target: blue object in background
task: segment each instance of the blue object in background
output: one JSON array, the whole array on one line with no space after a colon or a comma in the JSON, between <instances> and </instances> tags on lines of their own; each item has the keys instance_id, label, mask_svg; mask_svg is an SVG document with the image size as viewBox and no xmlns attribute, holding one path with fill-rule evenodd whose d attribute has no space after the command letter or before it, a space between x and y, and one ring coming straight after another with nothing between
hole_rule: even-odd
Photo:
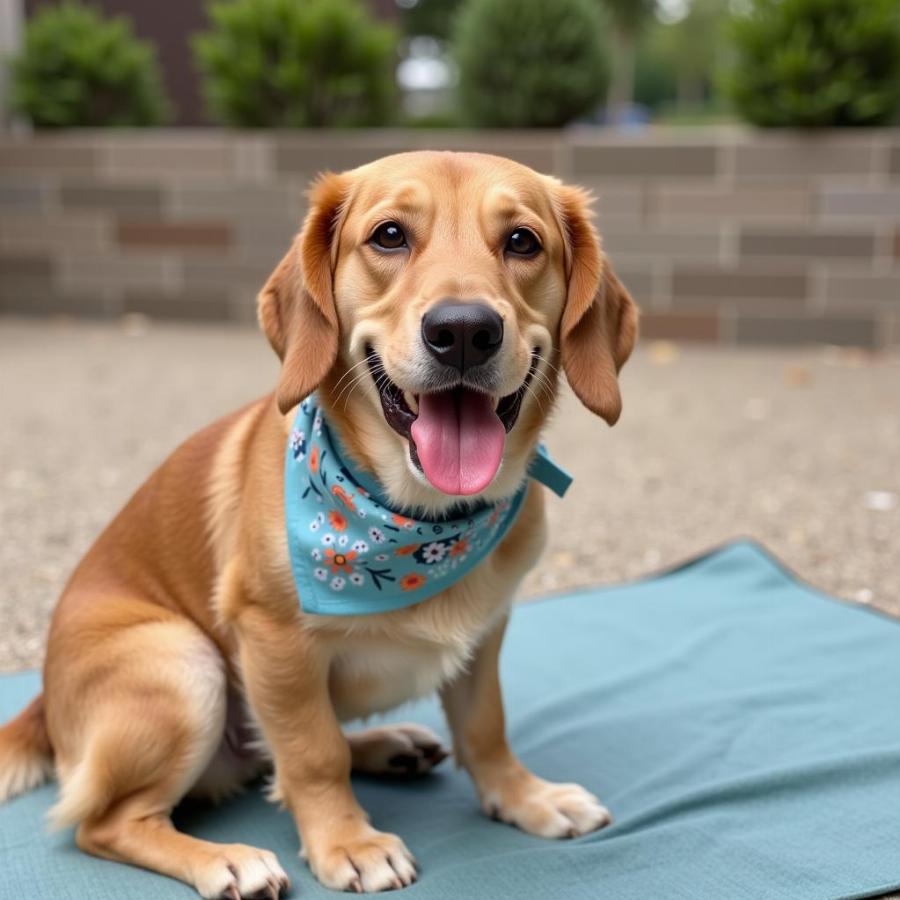
<instances>
[{"instance_id":1,"label":"blue object in background","mask_svg":"<svg viewBox=\"0 0 900 900\"><path fill-rule=\"evenodd\" d=\"M419 859L421 879L401 895L412 900L473 898L646 900L653 897L728 900L814 900L871 896L900 887L900 625L880 615L836 601L799 583L756 546L740 541L659 577L627 586L590 590L525 606L514 614L502 658L511 743L527 764L545 778L583 783L609 806L617 820L610 828L574 841L544 841L482 817L466 775L449 767L412 784L356 778L356 792L378 828L399 832ZM0 807L0 898L191 898L193 890L161 876L85 856L74 848L71 832L47 837L41 820L56 791L49 786ZM245 796L220 808L190 803L176 813L180 828L208 839L255 844L275 851L294 882L294 897L336 897L317 884L297 856L298 843L290 816L266 803L253 787ZM36 674L0 678L0 718L14 714L39 687ZM400 713L445 732L436 704L426 703Z\"/></svg>"}]
</instances>

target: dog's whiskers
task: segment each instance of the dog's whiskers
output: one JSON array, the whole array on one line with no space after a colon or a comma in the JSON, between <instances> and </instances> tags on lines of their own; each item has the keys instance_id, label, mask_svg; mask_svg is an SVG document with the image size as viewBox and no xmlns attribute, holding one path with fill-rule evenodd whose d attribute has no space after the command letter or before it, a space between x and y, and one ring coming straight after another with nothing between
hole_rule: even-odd
<instances>
[{"instance_id":1,"label":"dog's whiskers","mask_svg":"<svg viewBox=\"0 0 900 900\"><path fill-rule=\"evenodd\" d=\"M339 389L344 381L349 377L354 374L355 370L369 362L368 358L364 358L350 367L342 375L334 387L335 392Z\"/></svg>"},{"instance_id":2,"label":"dog's whiskers","mask_svg":"<svg viewBox=\"0 0 900 900\"><path fill-rule=\"evenodd\" d=\"M543 405L540 400L540 399L528 382L524 386L526 390L534 399L538 407L543 415L544 410Z\"/></svg>"},{"instance_id":3,"label":"dog's whiskers","mask_svg":"<svg viewBox=\"0 0 900 900\"><path fill-rule=\"evenodd\" d=\"M363 371L354 373L353 377L344 387L338 395L335 401L335 404L339 403L344 394L348 394L344 403L344 407L346 410L346 404L356 386L369 375L369 369ZM373 377L377 373L377 369L372 372ZM368 359L362 361L368 363ZM359 365L352 367L356 369ZM377 368L381 368L379 363ZM369 366L374 369L376 367Z\"/></svg>"},{"instance_id":4,"label":"dog's whiskers","mask_svg":"<svg viewBox=\"0 0 900 900\"><path fill-rule=\"evenodd\" d=\"M540 371L540 369L536 369L534 372L535 378L537 385L542 393L548 400L552 401L554 395L553 392L553 386L549 378L545 373Z\"/></svg>"},{"instance_id":5,"label":"dog's whiskers","mask_svg":"<svg viewBox=\"0 0 900 900\"><path fill-rule=\"evenodd\" d=\"M369 372L363 372L357 374L345 387L334 403L338 404L343 396L343 406L345 410L354 391L368 376Z\"/></svg>"}]
</instances>

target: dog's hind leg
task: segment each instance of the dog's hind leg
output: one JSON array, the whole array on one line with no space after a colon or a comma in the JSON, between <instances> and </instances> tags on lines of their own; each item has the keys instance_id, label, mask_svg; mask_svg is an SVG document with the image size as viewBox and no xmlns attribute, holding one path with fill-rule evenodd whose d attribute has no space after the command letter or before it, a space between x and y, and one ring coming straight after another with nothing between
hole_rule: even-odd
<instances>
[{"instance_id":1,"label":"dog's hind leg","mask_svg":"<svg viewBox=\"0 0 900 900\"><path fill-rule=\"evenodd\" d=\"M369 729L346 734L351 751L351 764L353 771L376 775L407 777L427 774L450 755L436 734L426 727L409 723L399 723Z\"/></svg>"},{"instance_id":2,"label":"dog's hind leg","mask_svg":"<svg viewBox=\"0 0 900 900\"><path fill-rule=\"evenodd\" d=\"M147 813L147 806L154 806L153 795L130 799L111 810L100 820L82 823L77 832L78 846L91 854L153 870L193 885L202 897L235 900L243 898L269 898L276 900L288 887L288 879L273 853L242 844L218 844L194 838L177 831L167 813Z\"/></svg>"},{"instance_id":3,"label":"dog's hind leg","mask_svg":"<svg viewBox=\"0 0 900 900\"><path fill-rule=\"evenodd\" d=\"M278 897L288 880L272 853L243 845L221 845L194 838L176 831L169 814L209 765L222 741L225 727L227 686L223 660L214 644L188 620L174 617L130 625L102 639L110 644L103 654L103 667L73 672L80 686L66 685L72 709L54 712L56 729L64 723L65 751L57 754L62 796L49 815L55 825L77 824L76 840L81 849L98 856L150 869L193 885L204 898Z\"/></svg>"}]
</instances>

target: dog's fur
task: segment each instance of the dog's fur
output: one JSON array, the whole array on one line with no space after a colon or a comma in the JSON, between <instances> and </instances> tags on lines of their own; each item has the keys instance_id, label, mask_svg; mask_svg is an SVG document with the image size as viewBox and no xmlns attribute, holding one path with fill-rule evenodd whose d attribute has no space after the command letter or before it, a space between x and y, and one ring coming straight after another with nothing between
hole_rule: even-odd
<instances>
[{"instance_id":1,"label":"dog's fur","mask_svg":"<svg viewBox=\"0 0 900 900\"><path fill-rule=\"evenodd\" d=\"M386 710L438 690L449 720L457 762L469 770L485 812L546 838L578 835L606 824L609 813L578 785L551 784L526 771L507 745L497 663L512 595L542 547L544 524L542 490L532 483L517 520L494 552L463 579L428 601L393 612L345 618L304 615L296 594L286 546L282 491L284 448L296 403L316 388L329 422L358 466L376 475L395 506L434 514L460 501L436 491L410 463L406 440L387 426L364 354L373 345L394 382L413 393L425 360L419 337L423 312L441 298L479 299L501 313L506 333L496 366L503 393L517 389L527 373L532 348L540 348L541 364L506 446L499 474L478 499L509 497L519 487L553 398L560 366L585 406L613 424L621 409L616 373L630 354L636 335L637 310L602 254L584 193L507 160L477 154L409 153L317 180L304 228L259 295L260 324L283 363L276 392L209 426L182 444L145 483L100 537L71 577L55 612L48 641L43 695L0 731L0 801L38 784L55 771L61 786L52 824L77 826L76 843L89 853L149 868L192 884L205 897L277 896L288 882L274 855L245 845L214 845L175 831L169 813L187 792L221 798L273 764L272 795L291 809L306 858L317 879L330 888L371 892L411 883L415 862L399 837L374 830L350 790L350 768L373 772L426 771L444 756L435 736L418 726L389 726L347 737L338 722ZM387 217L402 222L413 239L408 253L379 255L366 243L372 228ZM534 260L508 259L502 249L512 227L531 227L545 248ZM246 735L251 726L262 745L253 753Z\"/></svg>"}]
</instances>

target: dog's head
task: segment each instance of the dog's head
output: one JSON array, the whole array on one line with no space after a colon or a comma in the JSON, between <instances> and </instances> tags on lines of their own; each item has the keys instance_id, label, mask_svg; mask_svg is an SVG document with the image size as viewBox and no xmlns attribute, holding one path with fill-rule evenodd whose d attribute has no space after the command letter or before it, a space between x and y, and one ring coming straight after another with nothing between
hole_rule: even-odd
<instances>
[{"instance_id":1,"label":"dog's head","mask_svg":"<svg viewBox=\"0 0 900 900\"><path fill-rule=\"evenodd\" d=\"M602 253L585 193L506 159L478 154L419 152L388 157L346 173L324 175L311 187L310 210L300 234L259 295L260 324L283 362L276 400L285 413L315 389L349 452L378 476L394 503L433 510L458 502L461 494L492 499L513 493L521 482L540 429L553 402L560 365L576 395L591 410L613 425L622 410L616 375L631 352L636 335L637 309Z\"/></svg>"}]
</instances>

